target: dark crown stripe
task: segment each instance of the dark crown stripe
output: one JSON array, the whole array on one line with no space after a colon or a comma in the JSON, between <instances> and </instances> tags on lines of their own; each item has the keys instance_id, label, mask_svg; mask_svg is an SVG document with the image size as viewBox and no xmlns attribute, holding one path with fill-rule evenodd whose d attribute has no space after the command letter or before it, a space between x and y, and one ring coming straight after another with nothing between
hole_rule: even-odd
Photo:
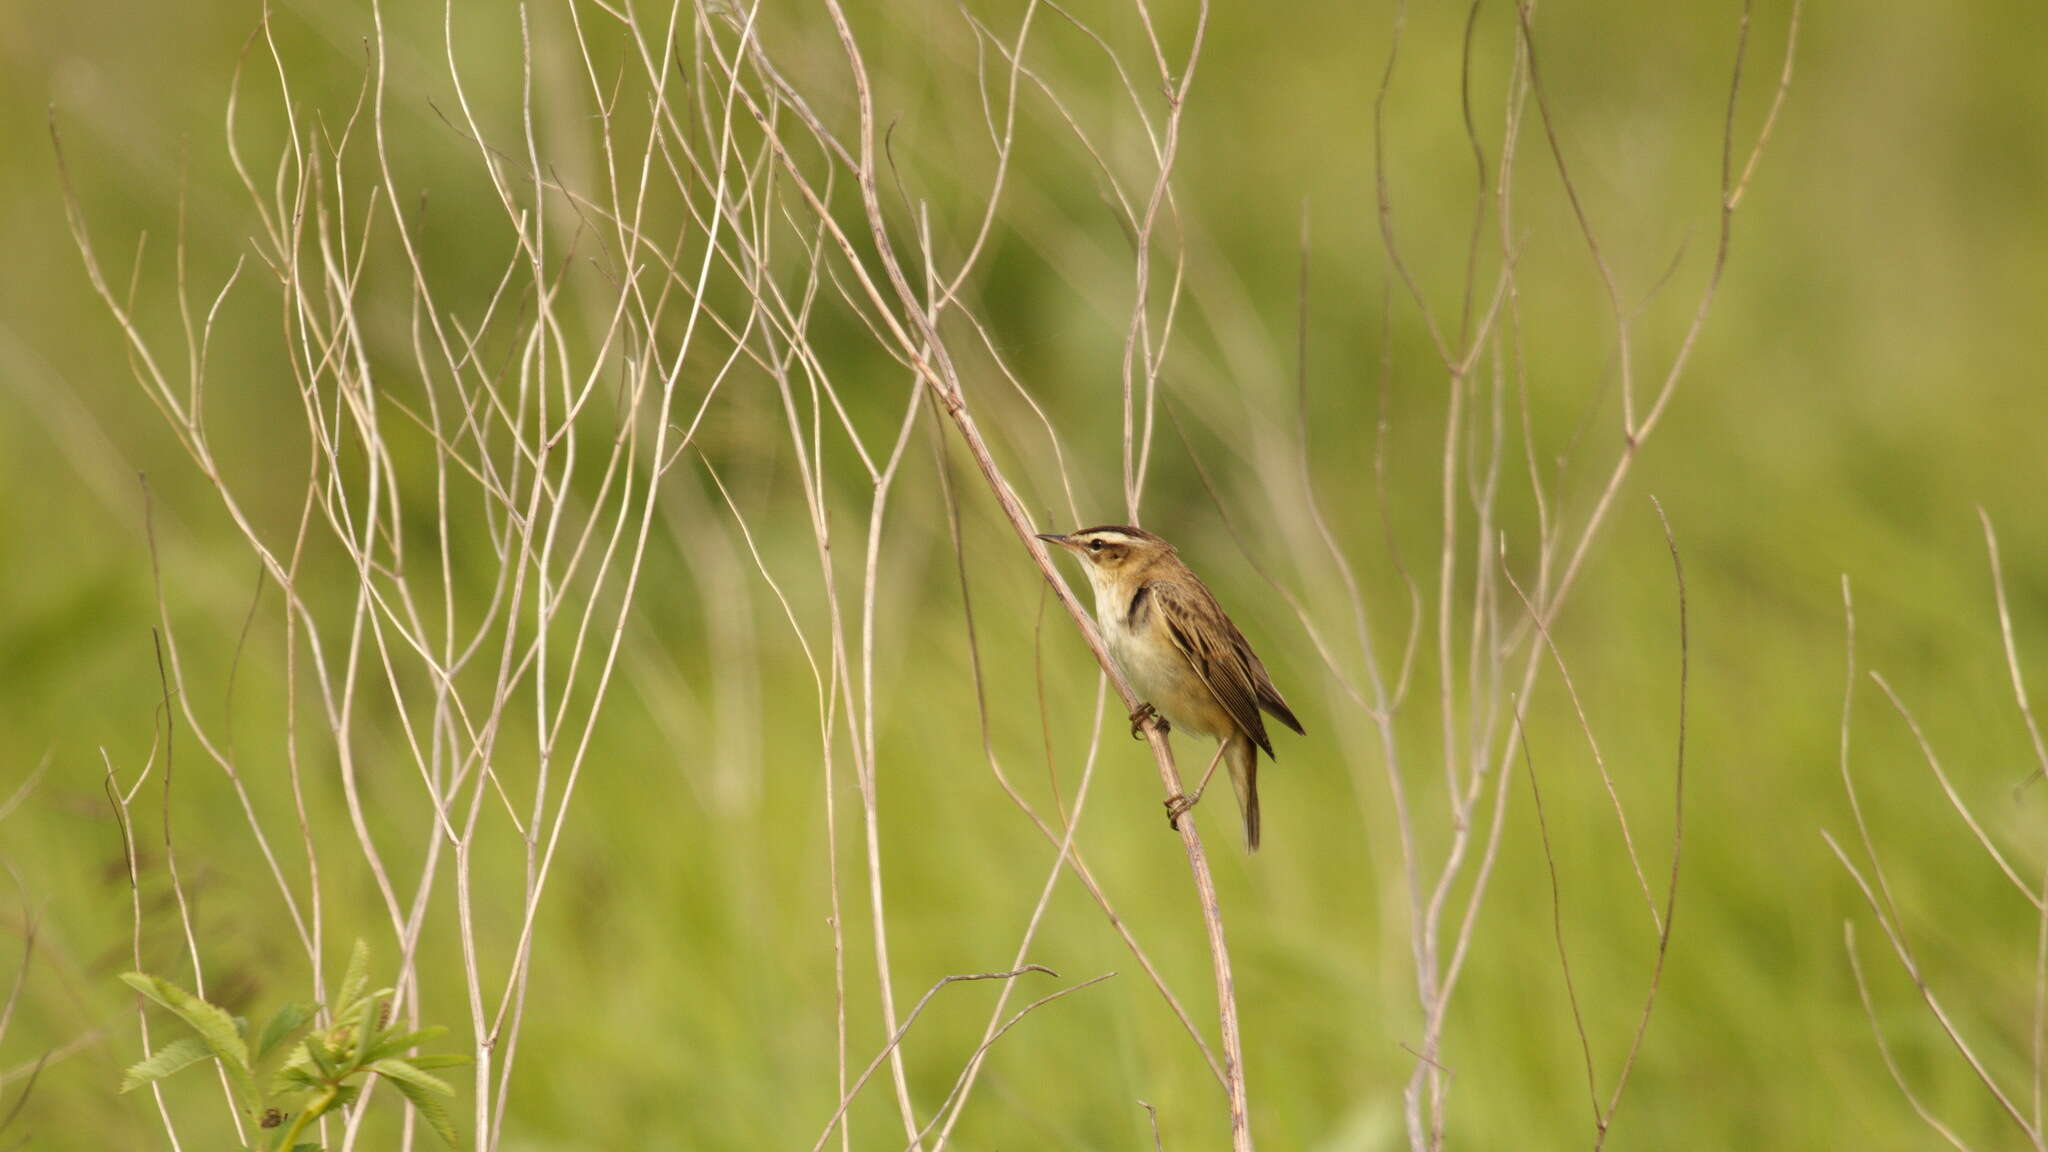
<instances>
[{"instance_id":1,"label":"dark crown stripe","mask_svg":"<svg viewBox=\"0 0 2048 1152\"><path fill-rule=\"evenodd\" d=\"M1100 533L1116 533L1130 538L1134 540L1162 544L1166 543L1161 537L1140 528L1131 526L1110 524L1081 529L1071 535L1078 537L1084 537Z\"/></svg>"}]
</instances>

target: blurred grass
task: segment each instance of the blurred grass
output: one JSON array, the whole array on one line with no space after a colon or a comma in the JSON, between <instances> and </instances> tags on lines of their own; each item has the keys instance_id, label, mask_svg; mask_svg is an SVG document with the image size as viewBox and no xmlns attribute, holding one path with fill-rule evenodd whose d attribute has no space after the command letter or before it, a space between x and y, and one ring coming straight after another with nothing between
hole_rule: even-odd
<instances>
[{"instance_id":1,"label":"blurred grass","mask_svg":"<svg viewBox=\"0 0 2048 1152\"><path fill-rule=\"evenodd\" d=\"M1559 633L1656 877L1666 844L1676 678L1674 595L1651 492L1669 512L1691 585L1693 654L1685 879L1657 1015L1611 1145L1618 1148L1917 1148L1929 1144L1874 1052L1842 955L1841 921L1857 920L1885 1024L1902 1066L1930 1108L1982 1146L2004 1146L2004 1121L1922 1011L1816 831L1849 829L1835 762L1842 654L1838 575L1855 581L1864 666L1882 669L2023 873L2042 868L2038 790L2011 798L2031 764L2010 703L1973 505L1998 522L2023 656L2043 670L2048 531L2038 516L2039 430L2048 419L2033 336L2048 290L2048 87L2034 61L2044 18L2031 5L1812 5L1790 105L1740 219L1717 312ZM254 7L228 3L17 7L0 39L0 787L46 758L50 774L0 829L42 932L7 1066L89 1036L42 1073L25 1119L39 1148L156 1147L141 1101L113 1098L119 1068L139 1053L115 972L129 963L120 843L100 793L101 751L131 777L151 747L155 619L137 473L154 491L168 598L206 714L220 716L224 677L255 583L246 551L130 379L112 328L64 236L43 108L54 105L96 237L115 269L147 228L153 267L142 298L164 300L181 154L189 156L196 281L212 283L249 228L219 115ZM521 1148L803 1147L833 1099L825 866L811 680L773 601L696 473L677 473L677 527L653 558L617 689L544 907L532 1004L512 1103ZM1310 367L1317 481L1379 600L1398 605L1362 471L1375 411L1383 293L1370 144L1388 14L1336 6L1218 6L1187 122L1177 186L1196 291L1169 363L1166 400L1190 419L1234 516L1257 526L1271 447L1292 437L1292 343L1300 204L1314 231ZM1255 861L1217 850L1238 969L1254 1117L1267 1148L1393 1148L1400 1088L1417 1038L1398 862L1377 761L1345 762L1368 744L1282 606L1269 601L1162 425L1146 522L1177 540L1257 643L1310 729L1267 774L1268 846ZM1043 877L1043 844L1006 805L981 762L958 605L928 454L918 444L892 520L892 573L881 608L883 845L900 1000L944 974L1006 966ZM1583 190L1623 281L1634 293L1654 282L1681 242L1686 250L1638 336L1648 364L1661 361L1690 304L1709 246L1731 5L1543 10L1544 73ZM961 1130L962 1147L1150 1146L1140 1098L1158 1107L1170 1149L1211 1146L1218 1101L1171 1018L1101 920L1064 880L1032 957L1071 978L1121 974L1028 1020L999 1047ZM1058 420L1089 519L1115 519L1115 370L1127 290L1127 250L1085 177L1085 159L1027 97L1026 166L1006 199L980 297L1004 348ZM1566 1147L1590 1128L1527 786L1517 781L1500 865L1446 1042L1456 1144ZM2017 1084L2025 1070L2034 926L1920 764L1904 727L1867 685L1858 689L1857 759L1864 802L1930 978ZM1527 705L1563 889L1565 927L1605 1093L1637 1012L1651 936L1590 764L1553 677ZM944 4L858 10L883 113L911 186L932 197L946 235L968 222L986 178L970 36ZM1388 110L1398 228L1438 316L1449 315L1461 270L1470 180L1455 100L1461 5L1412 12ZM303 967L219 774L192 757L179 763L174 817L222 993L238 1009L302 992ZM1111 722L1082 837L1094 868L1197 1019L1207 1019L1207 960L1149 771ZM1612 349L1593 275L1533 131L1523 140L1524 271L1539 436L1561 444L1583 421ZM993 696L1027 701L1041 642L1062 787L1070 790L1090 715L1094 676L1006 529L970 487L964 532ZM403 13L393 68L405 78L399 167L432 189L444 269L487 294L502 247L475 191L471 148L427 103L448 109L437 13ZM291 512L299 416L277 372L274 298L246 288L221 335L214 435L271 520ZM774 570L816 581L778 415L765 396L737 394L714 417L712 450ZM1394 304L1395 529L1411 556L1428 555L1442 375L1407 301ZM301 3L280 20L301 98L344 108L358 79L365 14ZM992 990L948 988L919 1023L909 1050L915 1096L929 1108L978 1039ZM472 99L507 132L517 25L491 5L464 5L456 17ZM279 692L275 619L258 624L236 689L236 744L274 770ZM1105 110L1112 95L1101 69L1073 35L1047 33L1042 65L1078 108ZM1000 710L995 745L1017 779L1043 777L1038 717L1030 706ZM1739 124L1754 132L1787 12L1765 5ZM864 428L892 419L902 382L869 356L849 389ZM796 60L828 70L836 51L808 8L767 15ZM1035 425L1000 421L1004 457L1053 502L1050 464ZM1494 11L1477 55L1477 106L1497 110L1509 42ZM328 876L333 940L375 923L367 886ZM452 930L429 939L429 992L456 1018ZM853 1119L864 1146L887 1146L894 1108L878 1083ZM1613 396L1595 413L1571 495L1612 447ZM848 986L871 989L873 960L849 888ZM1335 586L1313 558L1265 556L1324 606ZM884 1039L869 996L856 1002L852 1054L856 1068ZM1412 773L1433 777L1425 705L1405 718ZM147 960L172 968L174 920L150 912ZM245 96L252 135L275 144L275 93ZM317 833L335 860L349 850L334 796ZM194 1119L218 1123L198 1084L174 1092ZM368 771L394 797L412 771L399 760ZM1533 531L1522 499L1510 505L1510 550Z\"/></svg>"}]
</instances>

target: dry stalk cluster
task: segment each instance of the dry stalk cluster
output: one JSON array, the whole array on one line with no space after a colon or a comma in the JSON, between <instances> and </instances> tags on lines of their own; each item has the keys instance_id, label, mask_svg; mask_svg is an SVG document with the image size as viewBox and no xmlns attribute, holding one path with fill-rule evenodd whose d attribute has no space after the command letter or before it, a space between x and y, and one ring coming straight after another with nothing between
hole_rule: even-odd
<instances>
[{"instance_id":1,"label":"dry stalk cluster","mask_svg":"<svg viewBox=\"0 0 2048 1152\"><path fill-rule=\"evenodd\" d=\"M1637 320L1682 264L1683 251L1639 300L1626 295L1573 175L1563 123L1544 86L1535 5L1517 1L1512 16L1513 45L1497 137L1486 139L1473 98L1474 43L1483 15L1477 0L1468 7L1459 88L1473 170L1471 224L1454 324L1438 314L1410 266L1401 238L1386 162L1386 105L1396 85L1407 10L1397 0L1390 45L1372 114L1378 217L1388 273L1425 331L1444 390L1434 589L1407 564L1393 534L1388 483L1389 395L1394 374L1391 299L1382 320L1381 409L1373 468L1386 556L1407 594L1386 613L1373 603L1317 493L1309 456L1306 226L1303 235L1298 491L1308 508L1307 524L1273 509L1299 554L1323 553L1343 588L1353 651L1332 643L1313 606L1275 581L1347 703L1370 720L1397 830L1420 1032L1403 1098L1407 1141L1415 1152L1444 1148L1453 1068L1443 1049L1453 999L1499 857L1515 761L1525 761L1552 889L1554 930L1572 1019L1584 1059L1594 1148L1603 1147L1645 1040L1671 939L1683 838L1686 637L1684 576L1666 523L1679 596L1680 687L1669 863L1661 894L1655 890L1599 742L1552 633L1646 441L1660 427L1704 329L1728 260L1735 216L1789 91L1800 17L1797 3L1790 12L1782 66L1748 150L1737 150L1737 121L1750 44L1750 6L1741 8L1723 121L1712 256L1679 336L1666 357L1646 367L1633 335ZM1649 983L1623 1056L1604 1092L1567 955L1551 837L1522 720L1544 664L1554 664L1606 793L1645 904L1653 959ZM1566 205L1598 275L1611 325L1620 419L1609 458L1573 461L1578 437L1561 452L1540 445L1534 421L1519 258L1530 225L1518 217L1518 161L1532 108ZM1434 789L1410 767L1425 758L1408 747L1399 717L1434 704L1442 785ZM1510 549L1502 501L1520 473L1535 522L1530 538ZM1593 475L1591 502L1576 510L1563 489L1567 466ZM1405 609L1406 625L1398 647L1386 646L1384 619ZM1424 646L1434 647L1434 701L1418 705L1428 668ZM1365 795L1364 757L1351 757Z\"/></svg>"},{"instance_id":2,"label":"dry stalk cluster","mask_svg":"<svg viewBox=\"0 0 2048 1152\"><path fill-rule=\"evenodd\" d=\"M132 805L153 768L169 788L174 750L196 749L233 787L319 999L327 1000L334 938L326 895L336 869L373 880L397 963L395 1010L417 1027L422 1009L418 959L431 929L438 947L459 946L474 1074L469 1133L479 1149L499 1147L531 982L536 919L615 669L655 524L661 476L691 439L738 355L705 353L706 300L729 270L715 258L725 214L656 246L641 229L659 181L701 159L704 195L717 202L741 183L732 161L730 115L705 154L666 123L604 159L601 187L587 196L560 188L540 154L528 46L518 140L494 146L470 111L449 18L447 52L459 119L501 214L504 265L482 306L449 304L437 290L426 212L394 166L386 134L394 79L381 6L376 5L359 99L334 117L300 106L271 22L253 34L227 105L227 146L254 215L253 255L204 292L188 281L182 218L175 255L178 344L161 344L135 298L143 252L127 287L109 278L64 169L69 219L92 284L124 333L138 385L161 412L261 568L252 622L268 590L282 636L283 746L257 750L230 744L195 701L161 573L157 582L166 702L190 740L167 723L156 755L128 782L106 767L134 867ZM211 434L217 408L270 381L211 381L208 351L229 295L257 276L277 295L282 367L304 411L305 476L295 516L273 525L251 510L263 500L223 466ZM287 129L281 149L258 165L244 153L238 94L252 67L274 79ZM319 808L314 773L337 776L356 851L340 861L318 847L314 830L338 815ZM206 995L207 963L180 880L166 804L165 855L197 994ZM295 820L280 825L262 820L254 790L288 788ZM368 1096L322 1144L358 1147ZM412 782L406 797L389 778L393 752ZM378 809L364 803L364 772L377 772ZM653 94L666 99L676 78L658 66ZM174 1147L180 1139L158 1089L162 1120ZM513 869L479 870L479 859L519 861ZM597 107L611 97L591 76Z\"/></svg>"},{"instance_id":3,"label":"dry stalk cluster","mask_svg":"<svg viewBox=\"0 0 2048 1152\"><path fill-rule=\"evenodd\" d=\"M1936 784L1980 848L2032 911L2036 925L2032 1004L2025 1029L2028 1057L2024 1096L2013 1084L2013 1073L1996 1069L1997 1056L1987 1056L1982 1036L1974 1045L1932 983L1914 946L1859 798L1850 756L1853 703L1858 680L1855 616L1849 581L1844 575L1842 586L1845 633L1845 675L1840 724L1840 771L1863 859L1860 865L1833 835L1823 829L1822 838L1860 891L1899 964L1941 1034L2028 1148L2048 1149L2048 1130L2043 1127L2044 1067L2048 1067L2048 873L2035 883L2019 873L2009 856L2020 849L1989 833L1946 771L1913 712L1881 673L1872 668L1868 675L1910 733ZM2020 789L2035 785L2048 769L2048 748L2030 702L2013 630L1997 539L1990 517L1980 510L2003 653L2015 706L2028 735L2036 767ZM1844 920L1844 945L1855 984L1884 1066L1915 1114L1949 1146L1964 1151L1972 1147L1916 1093L1893 1052L1862 966L1853 920ZM1987 1009L2005 1025L2017 1023L2012 1004L2000 1002Z\"/></svg>"},{"instance_id":4,"label":"dry stalk cluster","mask_svg":"<svg viewBox=\"0 0 2048 1152\"><path fill-rule=\"evenodd\" d=\"M245 165L232 100L227 133L256 220L255 259L196 302L177 253L180 348L161 346L101 260L75 202L71 219L93 283L127 338L136 374L258 561L282 631L288 715L281 749L297 824L267 827L250 790L267 786L195 710L167 604L161 610L167 697L197 749L234 787L321 995L329 943L322 870L361 869L374 879L400 960L398 1010L420 1013L419 948L437 924L462 947L478 1149L500 1146L529 987L536 916L626 631L669 470L696 448L720 392L759 388L779 411L813 542L823 623L805 623L709 458L703 462L796 636L813 678L829 858L840 1098L816 1141L851 1148L847 1109L884 1066L907 1149L937 1151L952 1139L993 1044L1027 1013L1093 979L1011 1009L1059 877L1080 881L1215 1075L1235 1150L1252 1148L1251 1115L1225 920L1195 818L1179 825L1214 980L1215 1047L1115 908L1076 843L1109 704L1098 687L1094 737L1070 803L1042 812L1014 784L990 732L975 621L967 616L989 769L1050 850L1039 898L1002 970L943 978L905 1014L898 1011L882 868L876 666L884 528L919 423L931 434L964 596L969 571L948 455L955 444L1096 657L1126 711L1138 704L1034 533L1046 502L1084 524L1060 431L977 307L976 283L1016 172L1020 116L1071 134L1132 248L1117 378L1123 515L1139 521L1170 342L1185 301L1231 290L1193 277L1173 176L1209 24L1205 0L1164 28L1147 0L1129 0L1130 50L1085 12L1024 0L1001 30L969 14L992 175L966 228L944 236L894 164L859 28L839 0L822 2L837 56L818 80L768 34L759 2L655 6L568 0L562 12L582 89L536 94L538 40L527 28L517 129L501 139L465 91L452 9L443 44L457 103L447 118L489 180L506 257L494 292L479 306L437 294L429 237L386 140L394 78L383 10L375 2L363 94L342 116L303 109L268 24L251 45L279 86L288 137L266 169ZM1722 278L1735 213L1791 81L1792 42L1750 149L1735 143L1750 16L1741 14L1723 132L1713 255L1680 338L1652 368L1631 344L1640 302L1625 297L1577 189L1540 72L1534 8L1501 14L1511 63L1497 119L1472 105L1473 3L1461 81L1476 185L1456 323L1438 314L1409 269L1386 172L1384 138L1406 15L1398 4L1373 118L1378 220L1389 273L1428 334L1444 408L1434 589L1386 545L1406 593L1382 614L1316 498L1307 421L1306 235L1299 437L1284 449L1304 500L1273 519L1348 591L1327 613L1274 578L1348 705L1372 725L1373 748L1398 830L1419 1027L1403 1103L1408 1142L1419 1152L1445 1145L1450 1080L1445 1029L1500 849L1524 706L1547 662L1565 668L1550 634L1633 467L1685 374ZM1564 498L1533 430L1517 254L1526 230L1513 192L1531 108L1611 312L1621 422L1583 508ZM306 477L295 520L261 523L209 441L208 345L228 292L255 275L277 290L285 358L305 415ZM905 1069L906 1032L946 984L984 978L1001 985L982 1038L941 1100L917 1100ZM1120 92L1121 149L1031 61L1037 38L1075 37ZM886 1044L863 1066L849 1056L845 912L865 906ZM403 818L364 811L357 781L377 724L396 726L416 784ZM825 314L895 365L894 420L879 436L853 415L878 409L874 395L849 398L843 350L820 333ZM344 863L315 851L306 775L338 772L358 852ZM1649 914L1658 972L1672 936L1680 826L1660 900L1586 723ZM595 127L588 179L564 177L542 128L562 100ZM1028 409L1037 425L1001 429L1013 444L1043 436L1061 498L1032 464L1005 468L979 420ZM1656 998L1654 975L1627 1054L1604 1097L1586 1045L1596 1147L1617 1111ZM506 845L524 862L508 899L481 899L477 858ZM1440 791L1397 720L1433 705L1440 734ZM1509 562L1502 494L1525 478L1537 525ZM344 556L347 597L309 595L310 565ZM1184 791L1165 733L1146 730L1165 796ZM1389 419L1375 436L1374 477L1385 520ZM109 764L110 789L125 815L150 768L124 782ZM203 996L205 960L187 917L186 945ZM838 562L847 523L858 526L857 566ZM1345 620L1356 651L1339 650L1324 615ZM859 804L848 826L838 788L849 771ZM843 837L862 865L858 880L839 875ZM1406 614L1405 639L1388 647L1384 617ZM357 1147L362 1106L332 1138ZM410 828L398 849L378 829Z\"/></svg>"}]
</instances>

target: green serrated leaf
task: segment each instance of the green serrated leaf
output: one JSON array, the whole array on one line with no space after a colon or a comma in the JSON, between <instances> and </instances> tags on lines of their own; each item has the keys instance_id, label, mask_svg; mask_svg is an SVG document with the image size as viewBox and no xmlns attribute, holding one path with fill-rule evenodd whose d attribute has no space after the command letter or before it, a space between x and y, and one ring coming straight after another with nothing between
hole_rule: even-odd
<instances>
[{"instance_id":1,"label":"green serrated leaf","mask_svg":"<svg viewBox=\"0 0 2048 1152\"><path fill-rule=\"evenodd\" d=\"M318 1090L323 1084L304 1063L293 1063L287 1065L278 1072L272 1081L271 1095L279 1095L301 1091Z\"/></svg>"},{"instance_id":2,"label":"green serrated leaf","mask_svg":"<svg viewBox=\"0 0 2048 1152\"><path fill-rule=\"evenodd\" d=\"M424 1054L407 1058L408 1062L421 1069L433 1069L465 1066L473 1062L471 1056L458 1054Z\"/></svg>"},{"instance_id":3,"label":"green serrated leaf","mask_svg":"<svg viewBox=\"0 0 2048 1152\"><path fill-rule=\"evenodd\" d=\"M246 1070L249 1062L247 1045L230 1015L224 1010L199 998L170 982L144 973L130 972L120 977L124 982L176 1015L195 1031L214 1053L224 1061Z\"/></svg>"},{"instance_id":4,"label":"green serrated leaf","mask_svg":"<svg viewBox=\"0 0 2048 1152\"><path fill-rule=\"evenodd\" d=\"M446 1034L448 1030L441 1026L430 1026L413 1032L395 1033L380 1039L364 1058L367 1063L388 1057L401 1055L409 1049L428 1043Z\"/></svg>"},{"instance_id":5,"label":"green serrated leaf","mask_svg":"<svg viewBox=\"0 0 2048 1152\"><path fill-rule=\"evenodd\" d=\"M161 978L132 971L120 977L128 985L176 1015L194 1031L218 1059L245 1107L252 1110L260 1104L260 1097L250 1068L247 1044L231 1016L224 1010Z\"/></svg>"},{"instance_id":6,"label":"green serrated leaf","mask_svg":"<svg viewBox=\"0 0 2048 1152\"><path fill-rule=\"evenodd\" d=\"M412 1063L396 1059L384 1059L369 1065L370 1069L390 1081L393 1087L403 1094L421 1116L449 1147L456 1148L458 1137L444 1099L453 1095L453 1089L446 1082L422 1071Z\"/></svg>"},{"instance_id":7,"label":"green serrated leaf","mask_svg":"<svg viewBox=\"0 0 2048 1152\"><path fill-rule=\"evenodd\" d=\"M321 1082L331 1081L336 1078L336 1069L332 1055L327 1048L323 1037L315 1036L307 1041L300 1050L306 1053L317 1070Z\"/></svg>"},{"instance_id":8,"label":"green serrated leaf","mask_svg":"<svg viewBox=\"0 0 2048 1152\"><path fill-rule=\"evenodd\" d=\"M255 1054L255 1062L259 1065L288 1050L292 1041L303 1035L313 1022L314 1010L312 1005L301 1002L289 1002L278 1009L265 1025L260 1035Z\"/></svg>"},{"instance_id":9,"label":"green serrated leaf","mask_svg":"<svg viewBox=\"0 0 2048 1152\"><path fill-rule=\"evenodd\" d=\"M342 1076L348 1076L362 1066L374 1035L380 1000L383 992L362 998L358 1008L349 1022L352 1026L346 1051L346 1056L340 1070Z\"/></svg>"},{"instance_id":10,"label":"green serrated leaf","mask_svg":"<svg viewBox=\"0 0 2048 1152\"><path fill-rule=\"evenodd\" d=\"M341 985L338 999L333 1003L337 1019L353 1012L368 983L369 949L367 942L359 937L354 943Z\"/></svg>"},{"instance_id":11,"label":"green serrated leaf","mask_svg":"<svg viewBox=\"0 0 2048 1152\"><path fill-rule=\"evenodd\" d=\"M454 1096L454 1088L441 1078L422 1072L412 1061L397 1059L379 1060L370 1070L394 1080L414 1083L426 1089L447 1097Z\"/></svg>"},{"instance_id":12,"label":"green serrated leaf","mask_svg":"<svg viewBox=\"0 0 2048 1152\"><path fill-rule=\"evenodd\" d=\"M119 1091L124 1093L165 1078L195 1063L213 1058L213 1053L204 1041L196 1037L184 1037L161 1046L153 1055L127 1068Z\"/></svg>"}]
</instances>

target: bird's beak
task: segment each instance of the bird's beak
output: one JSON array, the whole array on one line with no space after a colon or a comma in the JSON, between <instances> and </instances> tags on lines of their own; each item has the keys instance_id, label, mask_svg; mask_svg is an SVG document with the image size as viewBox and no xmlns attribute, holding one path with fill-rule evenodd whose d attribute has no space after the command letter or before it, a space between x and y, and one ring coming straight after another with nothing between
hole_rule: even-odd
<instances>
[{"instance_id":1,"label":"bird's beak","mask_svg":"<svg viewBox=\"0 0 2048 1152\"><path fill-rule=\"evenodd\" d=\"M1066 535L1057 533L1041 533L1036 536L1041 541L1067 548L1071 550L1075 547L1068 539Z\"/></svg>"}]
</instances>

